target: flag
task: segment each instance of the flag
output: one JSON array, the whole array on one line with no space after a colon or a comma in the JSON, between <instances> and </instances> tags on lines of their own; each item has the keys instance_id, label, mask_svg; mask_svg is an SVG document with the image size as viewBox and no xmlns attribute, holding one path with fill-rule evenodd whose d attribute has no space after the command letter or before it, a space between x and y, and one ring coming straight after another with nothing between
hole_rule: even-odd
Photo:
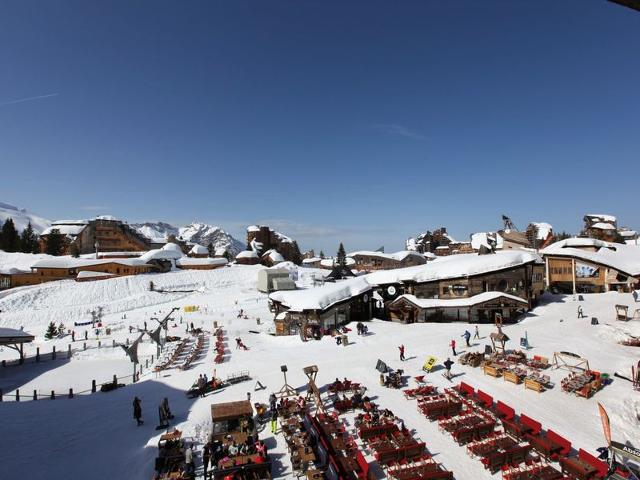
<instances>
[{"instance_id":1,"label":"flag","mask_svg":"<svg viewBox=\"0 0 640 480\"><path fill-rule=\"evenodd\" d=\"M611 446L611 432L610 421L607 413L603 406L598 402L598 407L602 423L604 435L608 445Z\"/></svg>"}]
</instances>

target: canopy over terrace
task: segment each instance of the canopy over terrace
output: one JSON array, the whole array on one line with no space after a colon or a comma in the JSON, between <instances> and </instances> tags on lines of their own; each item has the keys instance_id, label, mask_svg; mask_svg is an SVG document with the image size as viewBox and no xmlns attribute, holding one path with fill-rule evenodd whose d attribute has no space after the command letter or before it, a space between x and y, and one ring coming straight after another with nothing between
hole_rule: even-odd
<instances>
[{"instance_id":1,"label":"canopy over terrace","mask_svg":"<svg viewBox=\"0 0 640 480\"><path fill-rule=\"evenodd\" d=\"M0 327L0 346L6 346L17 351L20 356L20 363L23 363L24 357L23 347L24 343L29 343L33 341L35 337L32 335L20 330L8 328Z\"/></svg>"}]
</instances>

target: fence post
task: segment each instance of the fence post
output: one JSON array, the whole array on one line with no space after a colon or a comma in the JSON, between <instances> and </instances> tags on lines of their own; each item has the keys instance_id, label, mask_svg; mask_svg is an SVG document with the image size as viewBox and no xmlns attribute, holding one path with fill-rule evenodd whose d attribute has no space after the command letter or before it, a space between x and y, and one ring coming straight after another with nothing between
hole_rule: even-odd
<instances>
[{"instance_id":1,"label":"fence post","mask_svg":"<svg viewBox=\"0 0 640 480\"><path fill-rule=\"evenodd\" d=\"M129 339L127 336L126 341L126 346L129 346Z\"/></svg>"},{"instance_id":2,"label":"fence post","mask_svg":"<svg viewBox=\"0 0 640 480\"><path fill-rule=\"evenodd\" d=\"M2 360L2 367L6 367L6 360Z\"/></svg>"},{"instance_id":3,"label":"fence post","mask_svg":"<svg viewBox=\"0 0 640 480\"><path fill-rule=\"evenodd\" d=\"M33 400L36 401L37 399L37 390L34 390L33 393Z\"/></svg>"},{"instance_id":4,"label":"fence post","mask_svg":"<svg viewBox=\"0 0 640 480\"><path fill-rule=\"evenodd\" d=\"M56 348L54 344L52 352L52 359L55 360L56 358Z\"/></svg>"},{"instance_id":5,"label":"fence post","mask_svg":"<svg viewBox=\"0 0 640 480\"><path fill-rule=\"evenodd\" d=\"M70 359L72 354L71 349L71 344L69 344L68 347L68 353L67 358L69 358Z\"/></svg>"},{"instance_id":6,"label":"fence post","mask_svg":"<svg viewBox=\"0 0 640 480\"><path fill-rule=\"evenodd\" d=\"M71 387L69 390L69 398L73 398L74 397L73 390Z\"/></svg>"},{"instance_id":7,"label":"fence post","mask_svg":"<svg viewBox=\"0 0 640 480\"><path fill-rule=\"evenodd\" d=\"M52 389L51 394L51 400L55 400L55 393Z\"/></svg>"},{"instance_id":8,"label":"fence post","mask_svg":"<svg viewBox=\"0 0 640 480\"><path fill-rule=\"evenodd\" d=\"M83 344L83 349L86 350L87 349L87 345L85 341Z\"/></svg>"},{"instance_id":9,"label":"fence post","mask_svg":"<svg viewBox=\"0 0 640 480\"><path fill-rule=\"evenodd\" d=\"M96 393L96 380L94 380L96 379L92 380L92 384L91 391L92 393Z\"/></svg>"},{"instance_id":10,"label":"fence post","mask_svg":"<svg viewBox=\"0 0 640 480\"><path fill-rule=\"evenodd\" d=\"M36 352L36 362L39 362L40 360L40 347L37 347Z\"/></svg>"},{"instance_id":11,"label":"fence post","mask_svg":"<svg viewBox=\"0 0 640 480\"><path fill-rule=\"evenodd\" d=\"M155 362L154 361L154 355L152 355L151 358L151 363Z\"/></svg>"},{"instance_id":12,"label":"fence post","mask_svg":"<svg viewBox=\"0 0 640 480\"><path fill-rule=\"evenodd\" d=\"M21 401L20 400L20 393L18 388L16 391L15 397L17 402Z\"/></svg>"},{"instance_id":13,"label":"fence post","mask_svg":"<svg viewBox=\"0 0 640 480\"><path fill-rule=\"evenodd\" d=\"M112 345L114 349L116 346L116 342L114 338L112 341Z\"/></svg>"},{"instance_id":14,"label":"fence post","mask_svg":"<svg viewBox=\"0 0 640 480\"><path fill-rule=\"evenodd\" d=\"M149 360L147 358L145 361L145 368L148 368L148 364Z\"/></svg>"},{"instance_id":15,"label":"fence post","mask_svg":"<svg viewBox=\"0 0 640 480\"><path fill-rule=\"evenodd\" d=\"M117 386L117 377L114 373L113 378L113 385L116 386Z\"/></svg>"},{"instance_id":16,"label":"fence post","mask_svg":"<svg viewBox=\"0 0 640 480\"><path fill-rule=\"evenodd\" d=\"M98 348L101 348L101 342L99 339L98 344Z\"/></svg>"},{"instance_id":17,"label":"fence post","mask_svg":"<svg viewBox=\"0 0 640 480\"><path fill-rule=\"evenodd\" d=\"M88 340L88 333L86 329L84 333L85 340Z\"/></svg>"}]
</instances>

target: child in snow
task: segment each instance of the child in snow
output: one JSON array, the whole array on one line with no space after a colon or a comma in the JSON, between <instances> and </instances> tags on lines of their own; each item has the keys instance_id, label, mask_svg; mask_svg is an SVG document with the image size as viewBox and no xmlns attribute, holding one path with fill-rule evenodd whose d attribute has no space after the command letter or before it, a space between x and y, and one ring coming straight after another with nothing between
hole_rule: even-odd
<instances>
[{"instance_id":1,"label":"child in snow","mask_svg":"<svg viewBox=\"0 0 640 480\"><path fill-rule=\"evenodd\" d=\"M455 348L456 348L456 343L454 339L452 339L450 343L450 348L451 346L453 356L457 356Z\"/></svg>"}]
</instances>

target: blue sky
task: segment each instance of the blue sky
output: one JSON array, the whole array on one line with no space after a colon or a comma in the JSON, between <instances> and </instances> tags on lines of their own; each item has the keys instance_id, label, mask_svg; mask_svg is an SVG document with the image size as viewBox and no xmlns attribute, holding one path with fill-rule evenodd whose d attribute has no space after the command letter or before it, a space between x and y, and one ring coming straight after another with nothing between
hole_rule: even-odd
<instances>
[{"instance_id":1,"label":"blue sky","mask_svg":"<svg viewBox=\"0 0 640 480\"><path fill-rule=\"evenodd\" d=\"M578 231L584 212L610 212L630 227L640 227L637 204L640 142L638 122L640 73L640 13L603 0L401 1L135 1L6 1L0 5L0 199L53 219L112 214L131 221L164 220L179 224L197 220L218 224L243 239L244 225L266 222L299 239L301 246L333 252L341 239L348 250L386 246L388 252L402 247L404 238L445 224L454 237L467 238L470 232L499 228L501 213L509 214L522 229L529 221L548 221L561 230Z\"/></svg>"}]
</instances>

